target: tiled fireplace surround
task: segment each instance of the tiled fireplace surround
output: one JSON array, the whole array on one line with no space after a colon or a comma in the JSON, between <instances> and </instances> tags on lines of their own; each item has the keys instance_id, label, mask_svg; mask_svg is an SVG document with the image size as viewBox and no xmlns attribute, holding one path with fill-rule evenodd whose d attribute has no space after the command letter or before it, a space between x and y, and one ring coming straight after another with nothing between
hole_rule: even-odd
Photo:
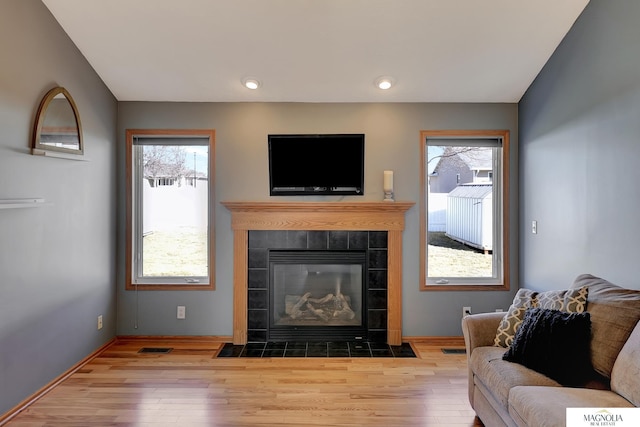
<instances>
[{"instance_id":1,"label":"tiled fireplace surround","mask_svg":"<svg viewBox=\"0 0 640 427\"><path fill-rule=\"evenodd\" d=\"M369 290L375 294L386 286L386 310L375 304L371 307L378 307L375 313L368 313L374 339L385 333L389 345L400 345L402 341L402 309L401 300L402 274L402 232L404 228L404 213L413 206L413 202L221 202L232 214L231 222L234 233L234 321L233 344L245 344L249 341L263 341L260 314L251 312L254 302L249 295L261 286L250 271L254 261L250 253L265 249L251 246L259 246L298 249L304 244L307 248L328 249L343 249L347 246L363 246L366 239L370 259L368 263L371 274L383 274L386 266L386 280L374 277L375 288ZM386 260L378 259L386 251ZM386 319L386 327L379 324Z\"/></svg>"},{"instance_id":2,"label":"tiled fireplace surround","mask_svg":"<svg viewBox=\"0 0 640 427\"><path fill-rule=\"evenodd\" d=\"M248 342L268 342L268 317L271 313L269 306L268 249L337 251L342 250L364 251L367 255L366 262L368 278L365 296L367 303L366 317L368 328L368 340L374 342L387 342L387 231L349 231L335 230L325 231L303 230L250 230L248 238Z\"/></svg>"}]
</instances>

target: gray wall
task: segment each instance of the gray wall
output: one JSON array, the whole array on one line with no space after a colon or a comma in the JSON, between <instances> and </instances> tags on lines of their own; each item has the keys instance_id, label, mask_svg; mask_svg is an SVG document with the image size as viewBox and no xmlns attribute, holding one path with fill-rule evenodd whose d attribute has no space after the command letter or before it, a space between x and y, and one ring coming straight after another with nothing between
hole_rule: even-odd
<instances>
[{"instance_id":1,"label":"gray wall","mask_svg":"<svg viewBox=\"0 0 640 427\"><path fill-rule=\"evenodd\" d=\"M116 234L115 137L117 102L39 0L1 0L0 5L0 130L0 199L42 197L53 204L42 208L0 210L0 416L115 336L115 272ZM57 85L67 88L77 104L84 131L87 162L32 156L29 152L32 126L38 105L47 91ZM104 329L97 331L97 317L101 313L104 317Z\"/></svg>"},{"instance_id":2,"label":"gray wall","mask_svg":"<svg viewBox=\"0 0 640 427\"><path fill-rule=\"evenodd\" d=\"M640 289L638 270L640 235L640 58L640 2L633 0L592 0L520 102L521 208L521 272L523 285L542 290L566 287L578 274L589 273L606 278L622 286ZM538 220L538 235L530 234L531 220Z\"/></svg>"},{"instance_id":3,"label":"gray wall","mask_svg":"<svg viewBox=\"0 0 640 427\"><path fill-rule=\"evenodd\" d=\"M317 200L382 200L383 169L393 169L396 200L413 201L417 204L407 213L403 244L403 335L408 336L461 336L460 322L462 306L472 306L474 312L508 308L518 284L517 279L518 242L517 237L518 175L517 104L402 104L196 103L164 103L120 102L118 118L118 157L120 194L124 195L124 138L126 128L212 128L216 130L216 160L215 185L216 201ZM511 228L512 290L508 292L419 292L419 257L420 129L510 129L512 137L511 166ZM215 228L216 250L216 290L212 292L196 291L124 291L124 247L119 247L117 334L122 335L232 335L233 306L232 283L232 235L229 212L217 202ZM366 134L365 195L316 199L301 197L269 198L267 138L268 133L362 133ZM120 240L124 242L124 199L122 195L119 202ZM187 320L176 320L176 305L186 305ZM138 329L133 328L137 317Z\"/></svg>"}]
</instances>

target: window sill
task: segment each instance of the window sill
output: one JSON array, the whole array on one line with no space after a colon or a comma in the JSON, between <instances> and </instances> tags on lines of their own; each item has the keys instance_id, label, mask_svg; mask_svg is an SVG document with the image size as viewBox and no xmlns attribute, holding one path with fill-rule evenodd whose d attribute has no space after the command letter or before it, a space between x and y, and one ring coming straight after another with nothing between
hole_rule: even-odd
<instances>
[{"instance_id":1,"label":"window sill","mask_svg":"<svg viewBox=\"0 0 640 427\"><path fill-rule=\"evenodd\" d=\"M156 291L160 290L165 291L190 291L194 290L201 291L210 291L215 290L215 286L213 283L205 284L200 284L196 285L192 284L182 284L178 285L172 284L139 284L127 283L125 289L126 290L137 291Z\"/></svg>"},{"instance_id":2,"label":"window sill","mask_svg":"<svg viewBox=\"0 0 640 427\"><path fill-rule=\"evenodd\" d=\"M422 291L507 291L511 288L508 283L497 283L493 284L489 283L483 283L471 284L467 283L431 284L421 284L420 289Z\"/></svg>"}]
</instances>

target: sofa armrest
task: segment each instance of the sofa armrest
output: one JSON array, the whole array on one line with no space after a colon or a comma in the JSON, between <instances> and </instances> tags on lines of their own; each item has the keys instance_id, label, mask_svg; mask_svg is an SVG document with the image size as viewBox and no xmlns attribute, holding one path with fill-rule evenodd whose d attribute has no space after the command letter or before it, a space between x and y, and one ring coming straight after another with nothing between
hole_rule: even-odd
<instances>
[{"instance_id":1,"label":"sofa armrest","mask_svg":"<svg viewBox=\"0 0 640 427\"><path fill-rule=\"evenodd\" d=\"M474 392L475 388L474 384L475 380L469 361L472 352L475 348L485 346L493 346L498 326L506 313L502 312L489 312L470 315L463 317L462 322L462 328L465 344L466 354L469 374L468 379L468 395L471 406L476 410L475 406Z\"/></svg>"},{"instance_id":2,"label":"sofa armrest","mask_svg":"<svg viewBox=\"0 0 640 427\"><path fill-rule=\"evenodd\" d=\"M462 329L468 358L476 347L487 346L493 346L498 326L506 313L502 312L490 312L475 314L463 317L462 322Z\"/></svg>"}]
</instances>

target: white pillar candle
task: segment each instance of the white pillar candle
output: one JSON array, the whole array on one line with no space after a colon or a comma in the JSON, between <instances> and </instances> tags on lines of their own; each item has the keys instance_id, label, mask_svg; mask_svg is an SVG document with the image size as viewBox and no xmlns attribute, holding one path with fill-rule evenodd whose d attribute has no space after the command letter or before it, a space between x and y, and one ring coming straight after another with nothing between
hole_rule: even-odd
<instances>
[{"instance_id":1,"label":"white pillar candle","mask_svg":"<svg viewBox=\"0 0 640 427\"><path fill-rule=\"evenodd\" d=\"M393 189L393 171L389 170L385 170L384 172L383 189L386 191L392 191Z\"/></svg>"}]
</instances>

